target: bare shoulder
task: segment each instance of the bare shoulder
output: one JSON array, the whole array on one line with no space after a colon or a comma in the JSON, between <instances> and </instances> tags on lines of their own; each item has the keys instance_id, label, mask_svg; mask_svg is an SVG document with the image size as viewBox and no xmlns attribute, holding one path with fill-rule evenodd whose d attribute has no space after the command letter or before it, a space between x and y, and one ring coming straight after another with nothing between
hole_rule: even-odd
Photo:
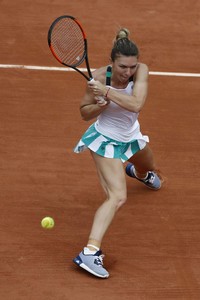
<instances>
[{"instance_id":1,"label":"bare shoulder","mask_svg":"<svg viewBox=\"0 0 200 300\"><path fill-rule=\"evenodd\" d=\"M138 70L139 72L148 73L149 71L149 69L147 65L143 63L139 63L138 66Z\"/></svg>"},{"instance_id":2,"label":"bare shoulder","mask_svg":"<svg viewBox=\"0 0 200 300\"><path fill-rule=\"evenodd\" d=\"M149 69L147 65L143 63L139 63L138 66L136 73L136 80L146 80L148 77L149 73Z\"/></svg>"},{"instance_id":3,"label":"bare shoulder","mask_svg":"<svg viewBox=\"0 0 200 300\"><path fill-rule=\"evenodd\" d=\"M93 77L94 79L99 81L104 84L106 79L106 74L107 66L106 66L99 68L92 72Z\"/></svg>"}]
</instances>

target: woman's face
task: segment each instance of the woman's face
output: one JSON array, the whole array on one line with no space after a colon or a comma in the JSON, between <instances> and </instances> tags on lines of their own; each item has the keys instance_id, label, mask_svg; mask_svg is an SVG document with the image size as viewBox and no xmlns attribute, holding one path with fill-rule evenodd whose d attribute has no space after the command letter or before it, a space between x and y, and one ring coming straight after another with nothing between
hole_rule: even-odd
<instances>
[{"instance_id":1,"label":"woman's face","mask_svg":"<svg viewBox=\"0 0 200 300\"><path fill-rule=\"evenodd\" d=\"M113 63L112 64L112 69L113 79L120 82L121 83L126 83L129 79L132 75L133 76L137 69L138 63L138 58L135 56L126 56L120 55L122 56L117 57Z\"/></svg>"}]
</instances>

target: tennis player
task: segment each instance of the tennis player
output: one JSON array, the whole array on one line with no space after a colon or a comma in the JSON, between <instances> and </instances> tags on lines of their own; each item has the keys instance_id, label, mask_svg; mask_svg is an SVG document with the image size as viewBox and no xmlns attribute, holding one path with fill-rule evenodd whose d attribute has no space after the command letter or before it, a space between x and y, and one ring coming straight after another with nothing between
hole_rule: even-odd
<instances>
[{"instance_id":1,"label":"tennis player","mask_svg":"<svg viewBox=\"0 0 200 300\"><path fill-rule=\"evenodd\" d=\"M111 65L97 69L93 74L94 80L88 82L87 89L80 106L80 112L83 119L87 121L94 119L96 120L83 135L74 150L77 154L87 149L89 149L95 163L100 182L105 192L106 198L95 214L88 242L78 256L73 260L76 264L97 277L104 278L110 277L108 273L103 264L103 255L101 249L102 240L115 215L118 210L126 201L127 197L126 174L134 179L139 181L152 190L159 190L161 187L161 179L157 173L152 152L148 144L149 138L141 133L138 118L139 114L145 103L148 90L148 67L144 64L138 61L139 55L138 49L134 42L129 39L129 31L125 28L121 28L117 34L111 52ZM122 163L127 162L125 170ZM105 98L102 102L102 96Z\"/></svg>"}]
</instances>

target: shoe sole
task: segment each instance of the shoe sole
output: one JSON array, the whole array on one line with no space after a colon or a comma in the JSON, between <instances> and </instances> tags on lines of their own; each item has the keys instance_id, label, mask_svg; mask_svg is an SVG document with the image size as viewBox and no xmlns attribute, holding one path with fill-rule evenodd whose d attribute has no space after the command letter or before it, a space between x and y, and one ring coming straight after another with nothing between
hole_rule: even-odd
<instances>
[{"instance_id":1,"label":"shoe sole","mask_svg":"<svg viewBox=\"0 0 200 300\"><path fill-rule=\"evenodd\" d=\"M77 262L75 258L73 261L73 262L78 266L90 273L97 277L102 278L108 278L109 276L109 274L102 275L95 272L86 265L83 263Z\"/></svg>"},{"instance_id":2,"label":"shoe sole","mask_svg":"<svg viewBox=\"0 0 200 300\"><path fill-rule=\"evenodd\" d=\"M161 188L161 186L157 188L153 188L149 186L144 183L143 183L145 186L152 190L157 191ZM142 182L142 181L141 180L141 182Z\"/></svg>"}]
</instances>

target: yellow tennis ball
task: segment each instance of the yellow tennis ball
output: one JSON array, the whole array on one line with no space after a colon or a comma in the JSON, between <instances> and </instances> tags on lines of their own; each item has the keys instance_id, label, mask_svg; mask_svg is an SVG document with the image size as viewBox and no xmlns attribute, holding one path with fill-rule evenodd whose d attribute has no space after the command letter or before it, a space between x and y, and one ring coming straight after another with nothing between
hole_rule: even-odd
<instances>
[{"instance_id":1,"label":"yellow tennis ball","mask_svg":"<svg viewBox=\"0 0 200 300\"><path fill-rule=\"evenodd\" d=\"M41 226L46 229L52 229L54 227L55 223L53 218L49 217L44 217L46 218L43 218L41 222Z\"/></svg>"}]
</instances>

